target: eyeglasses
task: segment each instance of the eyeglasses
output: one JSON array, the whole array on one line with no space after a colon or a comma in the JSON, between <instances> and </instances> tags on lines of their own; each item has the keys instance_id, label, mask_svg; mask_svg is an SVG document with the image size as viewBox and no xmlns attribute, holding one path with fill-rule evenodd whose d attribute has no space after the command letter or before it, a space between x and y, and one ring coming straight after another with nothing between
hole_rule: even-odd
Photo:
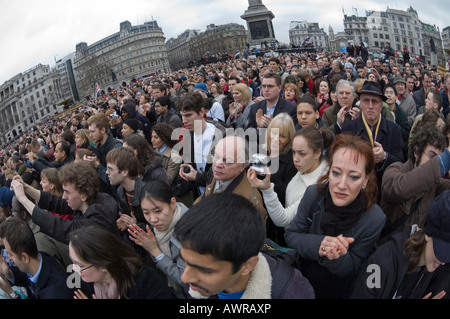
<instances>
[{"instance_id":1,"label":"eyeglasses","mask_svg":"<svg viewBox=\"0 0 450 319\"><path fill-rule=\"evenodd\" d=\"M272 89L276 87L276 85L262 85L263 90L264 89L269 88L267 89Z\"/></svg>"},{"instance_id":2,"label":"eyeglasses","mask_svg":"<svg viewBox=\"0 0 450 319\"><path fill-rule=\"evenodd\" d=\"M363 97L360 101L365 104L368 105L371 103L374 105L378 105L383 101L376 99L364 98Z\"/></svg>"},{"instance_id":3,"label":"eyeglasses","mask_svg":"<svg viewBox=\"0 0 450 319\"><path fill-rule=\"evenodd\" d=\"M231 166L236 163L235 162L234 160L222 158L221 156L213 155L213 161L217 164L221 163L226 166Z\"/></svg>"},{"instance_id":4,"label":"eyeglasses","mask_svg":"<svg viewBox=\"0 0 450 319\"><path fill-rule=\"evenodd\" d=\"M89 266L82 268L77 264L73 264L73 265L72 269L77 272L81 273L86 270L94 266L93 264Z\"/></svg>"}]
</instances>

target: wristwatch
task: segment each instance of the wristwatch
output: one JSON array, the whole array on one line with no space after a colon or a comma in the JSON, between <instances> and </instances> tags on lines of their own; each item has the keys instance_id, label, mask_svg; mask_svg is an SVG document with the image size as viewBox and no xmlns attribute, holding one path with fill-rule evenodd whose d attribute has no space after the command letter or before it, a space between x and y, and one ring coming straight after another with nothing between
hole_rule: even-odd
<instances>
[{"instance_id":1,"label":"wristwatch","mask_svg":"<svg viewBox=\"0 0 450 319\"><path fill-rule=\"evenodd\" d=\"M19 295L14 291L10 294L8 295L10 295L12 299L20 299L20 295Z\"/></svg>"}]
</instances>

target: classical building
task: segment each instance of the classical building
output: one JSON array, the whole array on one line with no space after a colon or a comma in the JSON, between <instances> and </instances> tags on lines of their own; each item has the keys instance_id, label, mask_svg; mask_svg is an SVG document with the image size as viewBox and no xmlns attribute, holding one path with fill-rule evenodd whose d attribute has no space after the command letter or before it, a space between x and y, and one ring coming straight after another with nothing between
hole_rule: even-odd
<instances>
[{"instance_id":1,"label":"classical building","mask_svg":"<svg viewBox=\"0 0 450 319\"><path fill-rule=\"evenodd\" d=\"M244 26L234 23L222 25L217 26L213 24L208 25L205 31L192 37L189 44L190 46L190 51L193 59L201 59L208 51L212 55L221 55L225 54L233 55L238 51L243 50L247 44L247 33Z\"/></svg>"},{"instance_id":2,"label":"classical building","mask_svg":"<svg viewBox=\"0 0 450 319\"><path fill-rule=\"evenodd\" d=\"M445 54L446 59L450 59L450 26L446 26L442 31L442 37Z\"/></svg>"},{"instance_id":3,"label":"classical building","mask_svg":"<svg viewBox=\"0 0 450 319\"><path fill-rule=\"evenodd\" d=\"M367 20L367 24L370 31L369 38L369 47L376 50L382 50L385 46L386 42L390 42L392 47L400 57L405 46L412 55L411 58L422 58L426 62L436 65L444 60L443 46L439 30L436 26L424 23L420 21L417 11L411 7L406 10L400 10L388 8L384 11L366 11Z\"/></svg>"},{"instance_id":4,"label":"classical building","mask_svg":"<svg viewBox=\"0 0 450 319\"><path fill-rule=\"evenodd\" d=\"M60 80L60 76L58 72L51 72L48 65L40 64L28 70L15 76L0 86L0 144L3 145L12 141L21 134L45 119L62 111L62 107L57 105L62 99Z\"/></svg>"},{"instance_id":5,"label":"classical building","mask_svg":"<svg viewBox=\"0 0 450 319\"><path fill-rule=\"evenodd\" d=\"M329 37L323 29L324 28L320 28L318 23L309 23L306 21L291 21L289 29L289 33L290 45L301 46L307 41L310 41L311 45L319 51L328 50L329 48Z\"/></svg>"},{"instance_id":6,"label":"classical building","mask_svg":"<svg viewBox=\"0 0 450 319\"><path fill-rule=\"evenodd\" d=\"M396 50L401 52L406 45L409 52L422 56L424 47L422 38L421 27L417 11L410 7L406 11L387 8L386 13L387 16L391 34L391 46Z\"/></svg>"},{"instance_id":7,"label":"classical building","mask_svg":"<svg viewBox=\"0 0 450 319\"><path fill-rule=\"evenodd\" d=\"M171 68L175 70L182 68L186 66L188 62L192 60L192 55L190 51L190 45L189 45L191 38L198 36L201 33L200 30L186 30L176 38L170 38L166 43L167 48L168 52L168 57Z\"/></svg>"},{"instance_id":8,"label":"classical building","mask_svg":"<svg viewBox=\"0 0 450 319\"><path fill-rule=\"evenodd\" d=\"M233 55L247 47L247 32L244 26L234 23L219 25L211 24L207 26L205 31L201 32L197 30L187 30L176 39L169 39L166 44L168 50L168 54L172 69L176 69L183 68L202 60L207 56L216 56Z\"/></svg>"},{"instance_id":9,"label":"classical building","mask_svg":"<svg viewBox=\"0 0 450 319\"><path fill-rule=\"evenodd\" d=\"M94 96L95 87L97 82L102 90L117 87L123 82L127 82L134 78L143 78L158 74L162 72L170 72L170 67L164 35L162 30L158 25L156 21L147 22L142 25L132 26L129 21L120 23L120 31L105 38L89 46L84 42L77 44L75 53L74 68L76 76L76 80L81 99Z\"/></svg>"},{"instance_id":10,"label":"classical building","mask_svg":"<svg viewBox=\"0 0 450 319\"><path fill-rule=\"evenodd\" d=\"M344 31L347 36L347 42L352 41L356 45L362 42L369 43L369 29L367 23L367 17L364 17L356 15L350 15L344 14Z\"/></svg>"}]
</instances>

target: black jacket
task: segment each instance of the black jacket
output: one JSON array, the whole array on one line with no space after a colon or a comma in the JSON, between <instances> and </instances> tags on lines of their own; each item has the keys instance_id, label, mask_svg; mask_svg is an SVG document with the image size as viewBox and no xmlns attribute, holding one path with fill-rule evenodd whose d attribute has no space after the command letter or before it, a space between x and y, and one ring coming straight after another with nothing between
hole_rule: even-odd
<instances>
[{"instance_id":1,"label":"black jacket","mask_svg":"<svg viewBox=\"0 0 450 319\"><path fill-rule=\"evenodd\" d=\"M99 224L109 229L119 236L119 231L116 222L119 217L119 207L117 201L109 195L104 193L99 193L95 201L87 209L83 215L80 211L74 211L70 208L65 200L58 196L42 191L41 192L40 200L33 210L32 215L32 220L41 227L41 231L51 237L61 242L69 244L69 233L74 230L83 226L94 223ZM62 214L73 214L73 220L63 219L50 213L51 212Z\"/></svg>"},{"instance_id":2,"label":"black jacket","mask_svg":"<svg viewBox=\"0 0 450 319\"><path fill-rule=\"evenodd\" d=\"M127 292L125 296L121 296L121 299L176 299L176 297L172 290L168 287L167 282L151 268L148 266L144 265L140 271L135 281L131 286ZM93 283L88 283L85 288L87 293L85 294L90 296L95 292Z\"/></svg>"},{"instance_id":3,"label":"black jacket","mask_svg":"<svg viewBox=\"0 0 450 319\"><path fill-rule=\"evenodd\" d=\"M395 162L404 162L403 153L402 149L404 145L402 135L400 128L397 124L382 117L376 141L382 144L384 150L387 154L385 161L376 164L376 174L380 181L385 169L391 164ZM336 131L336 133L345 132L352 132L368 141L369 141L369 137L362 119L362 115L356 119L347 121L343 124L340 132Z\"/></svg>"},{"instance_id":4,"label":"black jacket","mask_svg":"<svg viewBox=\"0 0 450 319\"><path fill-rule=\"evenodd\" d=\"M28 299L73 299L74 294L72 290L68 288L66 280L67 282L68 273L66 273L64 268L52 257L44 252L40 252L42 259L42 264L38 278L36 283L32 283L29 279L26 273L22 272L16 267L10 267L15 279L13 284L17 286L26 287L28 294Z\"/></svg>"},{"instance_id":5,"label":"black jacket","mask_svg":"<svg viewBox=\"0 0 450 319\"><path fill-rule=\"evenodd\" d=\"M110 184L109 179L106 173L106 167L107 165L106 160L106 156L108 152L112 149L117 148L122 146L122 142L114 138L110 133L107 139L101 146L96 147L92 150L97 157L99 164L97 167L97 172L99 177L101 181L101 191L111 195L116 198L117 194L117 187Z\"/></svg>"},{"instance_id":6,"label":"black jacket","mask_svg":"<svg viewBox=\"0 0 450 319\"><path fill-rule=\"evenodd\" d=\"M49 162L46 158L42 157L38 157L38 159L34 161L33 166L33 167L39 174L46 168L55 168L58 170L64 165L73 161L75 159L68 155L63 162L57 162L55 161Z\"/></svg>"},{"instance_id":7,"label":"black jacket","mask_svg":"<svg viewBox=\"0 0 450 319\"><path fill-rule=\"evenodd\" d=\"M281 113L287 113L291 116L296 126L297 122L297 108L296 104L282 98L279 98L273 114L273 117ZM259 109L262 109L264 115L266 112L266 102L267 101L263 100L252 105L249 115L248 122L248 127L257 128L256 118L256 114Z\"/></svg>"},{"instance_id":8,"label":"black jacket","mask_svg":"<svg viewBox=\"0 0 450 319\"><path fill-rule=\"evenodd\" d=\"M409 277L409 282L413 288L406 289L402 289L402 282L406 274L409 264L409 260L402 252L405 241L409 238L411 231L411 227L405 227L403 231L393 236L391 240L378 247L372 255L368 258L359 275L354 288L351 298L356 299L420 299L430 292L432 292L432 296L443 290L448 291L450 275L447 265L441 266L433 272L419 272ZM372 282L369 277L376 273L372 270L370 271L369 265L377 265L379 268L379 275L381 276L379 288L372 288L368 287L367 282Z\"/></svg>"}]
</instances>

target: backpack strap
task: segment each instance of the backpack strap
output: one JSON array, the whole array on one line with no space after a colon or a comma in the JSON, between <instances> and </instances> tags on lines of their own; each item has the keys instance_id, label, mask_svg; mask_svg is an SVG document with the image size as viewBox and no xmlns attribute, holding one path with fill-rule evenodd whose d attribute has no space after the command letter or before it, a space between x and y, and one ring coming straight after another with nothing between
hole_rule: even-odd
<instances>
[{"instance_id":1,"label":"backpack strap","mask_svg":"<svg viewBox=\"0 0 450 319\"><path fill-rule=\"evenodd\" d=\"M294 268L289 265L289 264L278 258L276 258L277 264L275 270L272 274L272 286L271 299L282 299L286 291L288 286L292 279L294 275Z\"/></svg>"}]
</instances>

